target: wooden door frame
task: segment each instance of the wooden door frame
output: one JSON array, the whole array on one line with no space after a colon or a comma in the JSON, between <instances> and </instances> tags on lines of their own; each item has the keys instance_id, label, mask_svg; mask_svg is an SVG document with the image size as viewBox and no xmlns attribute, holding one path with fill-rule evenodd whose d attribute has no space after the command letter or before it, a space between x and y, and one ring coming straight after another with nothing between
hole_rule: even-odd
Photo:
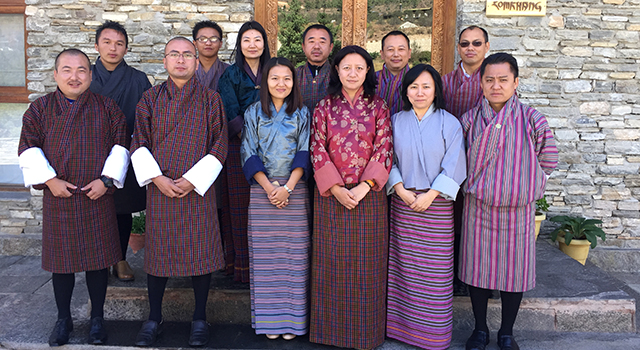
<instances>
[{"instance_id":1,"label":"wooden door frame","mask_svg":"<svg viewBox=\"0 0 640 350\"><path fill-rule=\"evenodd\" d=\"M433 0L433 13L431 59L431 64L443 75L453 70L455 57L457 2L449 0ZM342 45L358 45L364 47L366 39L367 9L367 0L342 0ZM276 55L278 24L277 15L278 11L277 0L255 0L254 4L255 8L254 16L255 20L261 23L267 33L269 45L272 55Z\"/></svg>"}]
</instances>

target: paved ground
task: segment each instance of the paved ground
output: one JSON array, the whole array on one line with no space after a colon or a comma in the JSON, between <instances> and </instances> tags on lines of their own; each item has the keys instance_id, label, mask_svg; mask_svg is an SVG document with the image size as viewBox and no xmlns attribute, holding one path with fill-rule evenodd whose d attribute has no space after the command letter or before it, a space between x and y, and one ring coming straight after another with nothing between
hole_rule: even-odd
<instances>
[{"instance_id":1,"label":"paved ground","mask_svg":"<svg viewBox=\"0 0 640 350\"><path fill-rule=\"evenodd\" d=\"M0 256L0 349L39 349L48 348L47 339L56 318L56 311L51 283L50 274L40 269L40 257ZM640 349L640 334L532 332L516 332L516 337L522 349L537 350L569 350L574 349L597 350ZM72 309L72 314L75 321L75 329L68 349L123 349L133 343L142 321L106 321L110 336L109 346L95 347L84 345L88 330L87 292L83 274L77 274ZM273 341L268 340L263 336L256 336L249 326L225 325L214 325L212 329L212 338L208 347L215 349L315 349L322 350L336 348L309 343L307 337L300 337L288 342L281 339ZM164 334L157 345L163 348L178 348L186 345L189 331L189 323L168 323ZM613 274L617 279L612 284L620 283L631 296L638 298L640 274ZM455 350L464 349L464 343L470 331L454 331L451 349ZM417 349L405 344L388 339L378 350L394 350ZM488 349L496 350L495 333ZM143 283L144 279L140 278L136 283ZM115 285L117 281L110 281Z\"/></svg>"}]
</instances>

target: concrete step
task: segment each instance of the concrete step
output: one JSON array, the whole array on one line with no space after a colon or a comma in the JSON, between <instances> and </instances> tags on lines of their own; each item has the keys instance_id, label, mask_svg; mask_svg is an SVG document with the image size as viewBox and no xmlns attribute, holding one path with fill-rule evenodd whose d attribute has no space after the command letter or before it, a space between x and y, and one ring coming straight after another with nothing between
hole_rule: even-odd
<instances>
[{"instance_id":1,"label":"concrete step","mask_svg":"<svg viewBox=\"0 0 640 350\"><path fill-rule=\"evenodd\" d=\"M543 239L537 243L537 287L525 294L515 327L519 331L636 333L636 300L622 289L623 284L590 262L583 266L559 251L553 244ZM250 324L250 296L247 284L234 283L229 277L215 273L212 284L207 311L208 319L217 324ZM145 319L149 312L144 274L141 270L142 251L128 259L137 271L136 282L115 282L109 287L105 309L107 319L134 321ZM188 278L171 278L164 300L163 315L167 321L190 321L193 309L193 295ZM465 330L473 329L474 324L469 297L454 297L454 329ZM500 325L500 300L490 300L488 314L489 328L498 329Z\"/></svg>"},{"instance_id":2,"label":"concrete step","mask_svg":"<svg viewBox=\"0 0 640 350\"><path fill-rule=\"evenodd\" d=\"M42 248L42 238L41 234L0 234L0 255L7 256L41 256Z\"/></svg>"}]
</instances>

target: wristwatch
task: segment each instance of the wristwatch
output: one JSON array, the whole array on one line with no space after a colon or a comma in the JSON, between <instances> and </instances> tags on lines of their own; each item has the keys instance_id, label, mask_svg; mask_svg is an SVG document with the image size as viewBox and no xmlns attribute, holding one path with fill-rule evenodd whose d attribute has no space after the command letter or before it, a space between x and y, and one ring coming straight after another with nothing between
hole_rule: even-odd
<instances>
[{"instance_id":1,"label":"wristwatch","mask_svg":"<svg viewBox=\"0 0 640 350\"><path fill-rule=\"evenodd\" d=\"M290 194L294 191L291 189L285 184L284 186L283 184L284 189Z\"/></svg>"},{"instance_id":2,"label":"wristwatch","mask_svg":"<svg viewBox=\"0 0 640 350\"><path fill-rule=\"evenodd\" d=\"M106 188L111 188L114 186L113 179L110 178L104 175L103 174L100 178L100 179L103 183Z\"/></svg>"}]
</instances>

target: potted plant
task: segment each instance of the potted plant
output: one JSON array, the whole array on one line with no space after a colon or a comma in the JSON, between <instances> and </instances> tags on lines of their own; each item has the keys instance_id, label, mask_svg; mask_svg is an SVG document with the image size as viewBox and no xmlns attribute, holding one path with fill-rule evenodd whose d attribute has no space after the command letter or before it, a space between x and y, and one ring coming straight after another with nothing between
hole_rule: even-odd
<instances>
[{"instance_id":1,"label":"potted plant","mask_svg":"<svg viewBox=\"0 0 640 350\"><path fill-rule=\"evenodd\" d=\"M546 216L545 212L547 212L549 208L549 205L546 199L547 198L543 196L542 198L538 199L535 203L536 207L535 216L535 235L536 241L539 234L541 226L542 221L546 220Z\"/></svg>"},{"instance_id":2,"label":"potted plant","mask_svg":"<svg viewBox=\"0 0 640 350\"><path fill-rule=\"evenodd\" d=\"M132 219L132 226L131 233L129 241L129 245L135 253L144 247L145 243L145 233L146 217L145 212L141 212L137 215L134 215Z\"/></svg>"},{"instance_id":3,"label":"potted plant","mask_svg":"<svg viewBox=\"0 0 640 350\"><path fill-rule=\"evenodd\" d=\"M602 224L602 221L597 219L589 219L582 217L557 216L550 219L550 221L561 223L551 234L551 239L559 242L559 247L561 251L570 256L584 265L586 261L589 252L589 248L594 249L597 245L597 238L600 237L604 242L606 238L606 233L596 224Z\"/></svg>"}]
</instances>

